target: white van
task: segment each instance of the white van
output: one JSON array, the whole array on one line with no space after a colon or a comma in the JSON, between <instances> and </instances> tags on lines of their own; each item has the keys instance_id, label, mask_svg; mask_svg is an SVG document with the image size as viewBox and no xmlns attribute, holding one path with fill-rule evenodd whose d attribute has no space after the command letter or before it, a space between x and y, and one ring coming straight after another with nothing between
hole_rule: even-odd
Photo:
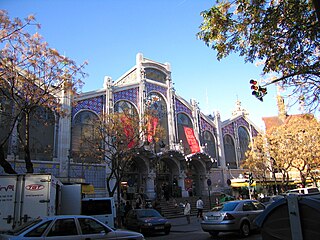
<instances>
[{"instance_id":1,"label":"white van","mask_svg":"<svg viewBox=\"0 0 320 240\"><path fill-rule=\"evenodd\" d=\"M314 187L308 187L306 188L300 188L289 190L285 193L289 194L291 193L302 194L318 193L320 192L318 188Z\"/></svg>"},{"instance_id":2,"label":"white van","mask_svg":"<svg viewBox=\"0 0 320 240\"><path fill-rule=\"evenodd\" d=\"M115 207L114 198L110 197L105 197L101 198L83 198L81 204L81 214L84 215L88 215L93 217L97 219L111 227L115 227L114 226L116 215L116 211Z\"/></svg>"}]
</instances>

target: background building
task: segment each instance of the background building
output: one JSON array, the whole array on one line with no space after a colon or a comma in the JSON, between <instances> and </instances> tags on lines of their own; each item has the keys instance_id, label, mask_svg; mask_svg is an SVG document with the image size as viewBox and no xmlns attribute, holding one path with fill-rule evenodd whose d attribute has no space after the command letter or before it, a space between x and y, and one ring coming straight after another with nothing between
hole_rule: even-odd
<instances>
[{"instance_id":1,"label":"background building","mask_svg":"<svg viewBox=\"0 0 320 240\"><path fill-rule=\"evenodd\" d=\"M159 63L146 58L140 52L136 57L136 65L114 82L110 77L105 77L102 89L81 94L73 98L67 97L68 93L62 93L58 98L64 102L64 107L72 113L67 116L59 118L52 113L40 111L34 112L34 116L41 115L54 119L51 125L42 125L33 117L33 133L31 143L31 156L33 160L35 172L49 172L67 182L79 182L88 183L94 186L96 195L106 194L105 180L109 170L106 165L89 161L80 153L84 148L81 138L91 130L90 122L98 117L100 113L120 112L126 110L130 111L142 116L147 107L157 111L158 123L165 129L166 138L161 140L157 146L146 146L134 159L123 181L122 190L128 195L136 193L144 193L153 198L162 195L165 190L172 196L179 197L186 197L192 195L208 195L208 179L212 180L211 191L223 191L231 187L227 185L228 179L237 177L244 172L239 168L249 144L260 130L248 119L248 114L241 106L240 100L236 102L236 106L231 118L222 122L218 111L208 116L201 112L196 100L187 101L177 94L173 86L170 63ZM14 166L18 172L24 172L23 155L23 149L19 148L18 138L13 134L7 147L7 158ZM149 151L155 152L158 162L153 166ZM214 94L214 86L211 93Z\"/></svg>"}]
</instances>

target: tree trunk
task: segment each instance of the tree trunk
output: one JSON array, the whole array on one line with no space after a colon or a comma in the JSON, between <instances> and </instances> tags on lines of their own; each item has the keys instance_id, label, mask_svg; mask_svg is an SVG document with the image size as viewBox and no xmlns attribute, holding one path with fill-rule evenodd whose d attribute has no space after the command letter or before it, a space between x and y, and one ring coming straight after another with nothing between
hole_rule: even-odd
<instances>
[{"instance_id":1,"label":"tree trunk","mask_svg":"<svg viewBox=\"0 0 320 240\"><path fill-rule=\"evenodd\" d=\"M27 113L26 114L26 118L25 135L25 142L24 146L25 156L25 164L27 173L33 173L34 171L32 161L31 163L30 148L29 144L30 142L30 134L29 130L30 126L30 116L29 112Z\"/></svg>"},{"instance_id":2,"label":"tree trunk","mask_svg":"<svg viewBox=\"0 0 320 240\"><path fill-rule=\"evenodd\" d=\"M5 173L10 174L16 174L17 172L12 168L11 164L7 161L6 160L5 158L3 145L1 145L0 148L0 166L2 166L4 170Z\"/></svg>"},{"instance_id":3,"label":"tree trunk","mask_svg":"<svg viewBox=\"0 0 320 240\"><path fill-rule=\"evenodd\" d=\"M118 185L117 190L117 223L118 229L121 225L122 227L121 214L121 181L117 181L117 187Z\"/></svg>"}]
</instances>

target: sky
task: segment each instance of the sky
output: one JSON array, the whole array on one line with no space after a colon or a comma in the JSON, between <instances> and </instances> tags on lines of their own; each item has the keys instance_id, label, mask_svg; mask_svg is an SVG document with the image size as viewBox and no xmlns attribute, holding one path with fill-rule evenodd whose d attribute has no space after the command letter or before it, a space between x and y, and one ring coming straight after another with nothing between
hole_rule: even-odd
<instances>
[{"instance_id":1,"label":"sky","mask_svg":"<svg viewBox=\"0 0 320 240\"><path fill-rule=\"evenodd\" d=\"M144 57L162 63L170 63L172 73L171 77L177 94L188 101L195 99L199 104L200 110L206 114L212 114L218 110L223 121L231 117L237 100L241 101L241 106L249 113L248 118L259 128L264 129L262 117L277 116L276 91L276 86L268 86L268 93L262 102L251 95L249 79L262 79L260 67L250 63L244 63L244 59L235 54L219 61L215 58L217 53L205 45L203 41L197 39L196 34L200 31L199 27L203 19L199 13L210 8L214 4L214 0L13 0L0 0L0 9L6 10L10 18L17 17L23 19L32 13L41 25L39 32L49 44L49 47L57 49L60 53L67 56L79 64L88 61L85 71L89 75L84 80L85 84L82 90L84 92L101 89L103 85L104 77L109 76L115 81L127 71L134 66L137 53L142 53Z\"/></svg>"}]
</instances>

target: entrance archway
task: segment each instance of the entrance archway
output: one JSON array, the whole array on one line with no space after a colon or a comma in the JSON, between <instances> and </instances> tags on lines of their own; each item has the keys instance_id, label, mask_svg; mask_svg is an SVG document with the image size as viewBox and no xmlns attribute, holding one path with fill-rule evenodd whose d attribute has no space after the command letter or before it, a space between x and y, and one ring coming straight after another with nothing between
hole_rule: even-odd
<instances>
[{"instance_id":1,"label":"entrance archway","mask_svg":"<svg viewBox=\"0 0 320 240\"><path fill-rule=\"evenodd\" d=\"M143 194L145 193L146 181L147 170L147 166L145 162L142 158L136 157L129 162L128 163L127 170L126 170L122 179L121 186L121 193L123 198L127 200L132 200L136 198L137 194Z\"/></svg>"},{"instance_id":2,"label":"entrance archway","mask_svg":"<svg viewBox=\"0 0 320 240\"><path fill-rule=\"evenodd\" d=\"M168 199L172 197L180 197L181 195L181 187L180 189L178 185L179 169L178 163L173 159L171 158L163 158L158 161L158 162L155 167L156 174L155 185L155 189L157 197L161 199L161 198Z\"/></svg>"},{"instance_id":3,"label":"entrance archway","mask_svg":"<svg viewBox=\"0 0 320 240\"><path fill-rule=\"evenodd\" d=\"M190 196L201 196L203 191L205 190L205 186L204 183L206 171L205 170L205 164L200 160L190 160L192 161L188 161L186 170L185 171L186 175L185 182L185 188L189 195Z\"/></svg>"}]
</instances>

